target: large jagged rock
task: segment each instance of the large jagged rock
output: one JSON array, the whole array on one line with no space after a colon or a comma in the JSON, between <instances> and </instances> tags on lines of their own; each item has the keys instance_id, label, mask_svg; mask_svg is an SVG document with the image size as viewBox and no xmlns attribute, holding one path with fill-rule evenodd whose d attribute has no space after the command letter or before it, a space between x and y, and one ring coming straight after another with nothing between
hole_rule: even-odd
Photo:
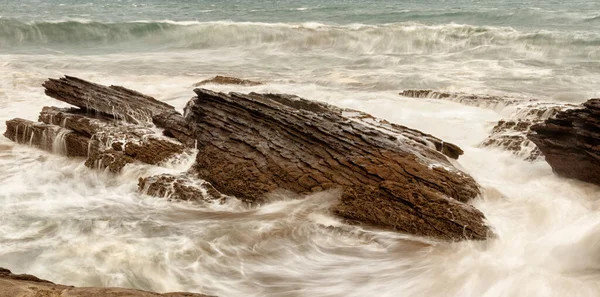
<instances>
[{"instance_id":1,"label":"large jagged rock","mask_svg":"<svg viewBox=\"0 0 600 297\"><path fill-rule=\"evenodd\" d=\"M175 125L163 128L187 143L186 135L194 135L199 150L194 168L200 178L208 181L220 192L253 203L260 203L267 193L280 189L288 190L297 193L307 193L335 188L344 190L341 200L332 211L346 219L415 234L445 239L483 239L489 235L483 216L479 211L464 202L476 197L479 193L478 187L472 178L452 166L445 156L436 150L436 145L425 138L413 139L425 134L400 126L387 126L392 132L378 126L371 116L343 115L348 111L323 104L302 100L292 96L230 93L218 93L203 89L196 89L197 96L188 103L185 110L186 117ZM460 154L452 144L445 149ZM180 131L186 122L187 133ZM440 142L440 150L444 150L444 144Z\"/></svg>"},{"instance_id":2,"label":"large jagged rock","mask_svg":"<svg viewBox=\"0 0 600 297\"><path fill-rule=\"evenodd\" d=\"M558 112L556 116L533 126L527 137L536 144L545 156L546 160L557 174L565 177L572 178L600 185L600 99L590 99L580 107Z\"/></svg>"},{"instance_id":3,"label":"large jagged rock","mask_svg":"<svg viewBox=\"0 0 600 297\"><path fill-rule=\"evenodd\" d=\"M46 280L43 280L31 275L27 275L23 274L19 275L13 274L10 270L0 267L0 297L162 297L209 297L206 295L191 293L168 293L162 294L138 290L118 288L77 288L70 286L58 285Z\"/></svg>"},{"instance_id":4,"label":"large jagged rock","mask_svg":"<svg viewBox=\"0 0 600 297\"><path fill-rule=\"evenodd\" d=\"M429 90L404 90L400 95L413 98L422 98L446 100L467 105L491 109L498 111L502 111L508 108L511 112L508 118L500 120L492 129L489 137L481 143L481 147L497 147L508 151L528 161L535 161L544 158L543 154L535 144L529 140L527 136L530 130L531 126L540 123L562 111L574 107L574 105L561 103L549 102L545 102L534 99L527 98L515 98L503 96L476 95L472 94L441 92Z\"/></svg>"},{"instance_id":5,"label":"large jagged rock","mask_svg":"<svg viewBox=\"0 0 600 297\"><path fill-rule=\"evenodd\" d=\"M120 142L111 137L106 142L101 136L112 129L112 125L142 127L152 130L150 122L163 129L166 136L175 138L188 147L197 147L198 152L195 164L188 174L209 182L216 195L234 196L249 203L263 203L270 192L282 190L303 194L330 189L339 189L342 194L340 201L332 208L332 212L350 221L446 240L484 239L490 235L483 214L466 202L480 195L478 185L471 177L454 167L447 158L456 158L463 152L458 147L422 132L381 120L364 113L307 100L292 95L262 94L218 93L202 89L195 89L197 96L187 103L184 117L170 106L150 97L122 87L107 87L70 77L55 80L51 79L44 84L47 95L79 107L77 112L47 108L40 119L54 125L58 124L78 133L90 136L90 150L95 151L93 139L101 140L103 154L101 158L88 157L95 162L113 162L118 170L128 157L150 156L154 154L130 153L126 145L131 141ZM192 200L205 190L177 177L161 176L140 180L140 188L151 194ZM149 152L158 152L169 149L155 145ZM142 140L149 136L126 130Z\"/></svg>"}]
</instances>

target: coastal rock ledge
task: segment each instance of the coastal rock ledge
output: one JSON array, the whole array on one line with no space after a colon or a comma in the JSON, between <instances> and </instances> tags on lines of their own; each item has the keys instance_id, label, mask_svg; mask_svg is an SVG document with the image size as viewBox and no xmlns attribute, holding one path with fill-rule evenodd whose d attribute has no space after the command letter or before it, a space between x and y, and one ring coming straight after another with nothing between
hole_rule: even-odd
<instances>
[{"instance_id":1,"label":"coastal rock ledge","mask_svg":"<svg viewBox=\"0 0 600 297\"><path fill-rule=\"evenodd\" d=\"M232 197L251 205L267 204L269 193L281 190L303 195L326 190L339 190L340 200L330 208L331 213L350 223L355 223L443 240L485 239L491 235L483 214L467 202L480 195L479 186L472 177L455 167L449 160L458 158L463 152L459 147L422 132L382 120L365 113L285 94L223 93L198 88L182 114L169 105L153 98L119 86L103 86L72 77L47 80L44 84L48 96L78 107L74 109L44 108L38 123L20 119L8 121L5 136L14 141L52 151L61 146L63 154L88 158L86 165L93 168L103 168L117 173L129 163L141 162L159 166L166 160L191 149L197 153L194 165L180 176L145 177L140 179L140 192L171 199L204 200Z\"/></svg>"},{"instance_id":2,"label":"coastal rock ledge","mask_svg":"<svg viewBox=\"0 0 600 297\"><path fill-rule=\"evenodd\" d=\"M162 294L138 290L119 288L96 288L92 287L86 288L78 288L70 286L58 285L46 280L43 280L31 275L21 274L13 274L10 270L0 267L0 297L210 297L206 295L190 293L168 293Z\"/></svg>"},{"instance_id":3,"label":"coastal rock ledge","mask_svg":"<svg viewBox=\"0 0 600 297\"><path fill-rule=\"evenodd\" d=\"M560 112L555 117L548 119L542 123L532 126L528 137L544 154L546 160L558 175L600 185L600 99L589 100L579 107Z\"/></svg>"}]
</instances>

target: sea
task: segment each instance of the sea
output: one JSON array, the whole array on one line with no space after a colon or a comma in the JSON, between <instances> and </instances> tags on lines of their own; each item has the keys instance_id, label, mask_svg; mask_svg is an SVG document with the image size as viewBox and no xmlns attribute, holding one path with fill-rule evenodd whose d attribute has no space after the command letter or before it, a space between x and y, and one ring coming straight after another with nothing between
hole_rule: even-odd
<instances>
[{"instance_id":1,"label":"sea","mask_svg":"<svg viewBox=\"0 0 600 297\"><path fill-rule=\"evenodd\" d=\"M395 0L278 0L147 0L0 0L0 133L6 130L5 121L14 118L36 120L42 106L68 106L45 96L41 85L46 79L70 75L103 84L121 85L148 94L181 110L193 95L193 84L219 74L264 82L258 86L206 85L216 91L288 93L357 110L431 134L460 146L465 152L454 165L473 176L482 187L482 195L471 203L483 212L497 237L484 241L445 242L345 223L327 211L340 193L322 191L297 200L287 196L253 208L233 200L225 204L176 202L137 193L138 177L186 171L194 157L161 167L132 163L118 175L86 168L81 161L14 143L0 135L0 266L66 285L122 287L162 292L184 291L219 296L423 296L439 297L570 296L600 296L600 187L556 176L543 160L530 162L501 149L480 146L498 121L515 113L511 106L470 106L439 100L400 97L403 89L426 89L577 104L600 95L600 2L596 0Z\"/></svg>"}]
</instances>

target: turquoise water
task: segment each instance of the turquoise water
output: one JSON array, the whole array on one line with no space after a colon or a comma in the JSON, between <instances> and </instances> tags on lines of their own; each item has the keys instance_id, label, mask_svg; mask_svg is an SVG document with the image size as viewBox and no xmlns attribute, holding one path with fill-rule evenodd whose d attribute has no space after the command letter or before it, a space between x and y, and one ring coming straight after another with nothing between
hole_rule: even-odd
<instances>
[{"instance_id":1,"label":"turquoise water","mask_svg":"<svg viewBox=\"0 0 600 297\"><path fill-rule=\"evenodd\" d=\"M34 60L39 57L46 62L70 55L75 57L131 54L130 62L111 67L110 62L103 67L111 73L180 74L210 75L216 72L239 76L259 77L374 90L397 90L407 88L428 88L480 93L520 95L551 100L578 102L597 96L600 83L600 6L594 1L475 1L458 0L450 1L119 1L1 1L0 6L0 53L7 60L13 55L27 55ZM151 63L136 61L142 55L160 55ZM202 57L220 60L217 65L202 63ZM24 67L17 59L7 67ZM35 68L40 65L28 63L27 67Z\"/></svg>"},{"instance_id":2,"label":"turquoise water","mask_svg":"<svg viewBox=\"0 0 600 297\"><path fill-rule=\"evenodd\" d=\"M259 1L255 0L247 1L160 1L156 0L144 1L119 0L97 1L60 0L42 1L10 1L2 0L0 4L0 16L25 21L34 21L74 19L85 19L102 22L124 22L144 20L153 21L165 20L182 21L197 21L201 22L227 20L239 22L301 22L312 21L330 24L343 24L356 23L377 24L414 21L432 24L458 23L463 24L495 26L508 26L531 29L597 30L600 26L600 4L595 0L575 1L518 1L496 0L408 1L373 0L361 1Z\"/></svg>"}]
</instances>

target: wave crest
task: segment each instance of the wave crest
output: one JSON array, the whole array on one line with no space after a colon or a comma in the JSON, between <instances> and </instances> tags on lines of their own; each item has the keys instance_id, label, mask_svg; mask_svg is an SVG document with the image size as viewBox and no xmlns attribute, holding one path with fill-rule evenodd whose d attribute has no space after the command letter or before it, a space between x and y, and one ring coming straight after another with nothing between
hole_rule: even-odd
<instances>
[{"instance_id":1,"label":"wave crest","mask_svg":"<svg viewBox=\"0 0 600 297\"><path fill-rule=\"evenodd\" d=\"M459 51L509 47L526 50L545 52L564 49L566 47L590 47L597 48L600 44L600 34L591 33L540 31L530 33L518 31L509 27L488 27L452 24L436 25L427 25L411 22L395 23L380 25L353 24L342 26L327 25L319 23L285 24L281 23L223 22L175 22L171 21L149 22L142 21L121 23L106 23L79 21L25 23L14 20L0 20L0 45L5 46L51 45L72 46L84 45L89 46L109 45L116 46L125 44L134 46L138 44L148 49L157 48L196 49L231 47L264 47L296 51L313 50L351 51L357 54L391 54L406 53L415 54L450 53ZM590 50L582 53L594 53Z\"/></svg>"}]
</instances>

